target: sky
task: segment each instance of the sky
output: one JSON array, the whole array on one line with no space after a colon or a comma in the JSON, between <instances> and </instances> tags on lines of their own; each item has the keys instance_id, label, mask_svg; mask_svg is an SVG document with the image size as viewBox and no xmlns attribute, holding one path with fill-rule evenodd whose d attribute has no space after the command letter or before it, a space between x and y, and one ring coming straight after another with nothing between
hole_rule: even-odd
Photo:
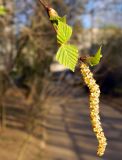
<instances>
[{"instance_id":1,"label":"sky","mask_svg":"<svg viewBox=\"0 0 122 160\"><path fill-rule=\"evenodd\" d=\"M110 26L115 25L121 27L122 27L122 0L93 0L88 0L88 2L85 6L85 13L81 15L81 22L85 28L97 27L106 26ZM17 11L16 16L16 23L18 26L18 28L26 24L28 21L27 22L28 17L26 16L30 16L33 12L31 5L32 6L33 6L35 2L34 0L26 0L26 4L25 2L24 4L25 0L21 0L21 1L16 0L16 5L18 13ZM94 11L94 13L95 14L91 14L91 13L92 11ZM113 1L116 3L113 6ZM29 7L27 9L27 5L26 5L27 3ZM72 0L67 0L70 1L72 2ZM26 11L26 15L25 13Z\"/></svg>"},{"instance_id":2,"label":"sky","mask_svg":"<svg viewBox=\"0 0 122 160\"><path fill-rule=\"evenodd\" d=\"M16 29L17 35L21 28L22 27L26 25L30 24L30 21L28 20L31 15L33 14L33 7L35 3L34 0L25 0L27 1L23 0L19 1L20 0L15 0L16 6L16 14L15 19Z\"/></svg>"},{"instance_id":3,"label":"sky","mask_svg":"<svg viewBox=\"0 0 122 160\"><path fill-rule=\"evenodd\" d=\"M113 0L89 0L89 1L85 7L85 11L86 13L82 15L81 14L81 19L83 23L83 25L85 28L96 27L111 25L112 26L116 25L117 26L122 27L122 0L114 0L115 3L113 5ZM92 11L92 15L91 13Z\"/></svg>"}]
</instances>

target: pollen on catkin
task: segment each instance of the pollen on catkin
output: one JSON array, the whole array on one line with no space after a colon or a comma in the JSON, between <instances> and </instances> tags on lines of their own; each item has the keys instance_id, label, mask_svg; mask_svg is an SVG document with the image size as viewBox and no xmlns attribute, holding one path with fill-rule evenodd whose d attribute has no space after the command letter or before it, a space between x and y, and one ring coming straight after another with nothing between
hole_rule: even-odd
<instances>
[{"instance_id":1,"label":"pollen on catkin","mask_svg":"<svg viewBox=\"0 0 122 160\"><path fill-rule=\"evenodd\" d=\"M83 62L82 61L80 68L81 68L81 72L83 76L83 78L90 91L90 116L93 129L94 132L97 138L99 144L98 146L97 155L102 156L104 154L106 147L107 143L106 138L103 131L100 120L99 111L99 101L100 91L99 87L96 83L95 78L94 80L93 75L90 70L88 65Z\"/></svg>"}]
</instances>

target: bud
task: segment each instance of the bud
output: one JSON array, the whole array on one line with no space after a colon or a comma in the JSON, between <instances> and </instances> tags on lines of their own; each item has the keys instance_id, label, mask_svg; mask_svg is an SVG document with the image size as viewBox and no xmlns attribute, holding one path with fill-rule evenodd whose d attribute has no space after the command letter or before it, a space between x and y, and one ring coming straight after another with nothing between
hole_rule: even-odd
<instances>
[{"instance_id":1,"label":"bud","mask_svg":"<svg viewBox=\"0 0 122 160\"><path fill-rule=\"evenodd\" d=\"M59 16L57 12L52 8L48 8L48 11L49 17L58 17Z\"/></svg>"}]
</instances>

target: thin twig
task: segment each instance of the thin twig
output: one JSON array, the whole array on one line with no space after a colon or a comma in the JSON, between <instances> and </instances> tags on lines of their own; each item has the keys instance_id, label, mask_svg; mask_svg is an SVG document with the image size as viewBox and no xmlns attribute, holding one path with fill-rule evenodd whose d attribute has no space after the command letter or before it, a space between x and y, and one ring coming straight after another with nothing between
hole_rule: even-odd
<instances>
[{"instance_id":1,"label":"thin twig","mask_svg":"<svg viewBox=\"0 0 122 160\"><path fill-rule=\"evenodd\" d=\"M43 0L39 0L39 1L46 11L49 17L50 17L49 12L49 11L51 7L50 8L48 3L48 5L44 3L44 1ZM56 33L56 30L52 23L51 23L54 30Z\"/></svg>"},{"instance_id":2,"label":"thin twig","mask_svg":"<svg viewBox=\"0 0 122 160\"><path fill-rule=\"evenodd\" d=\"M43 0L39 0L39 1L46 10L48 9L48 5L45 4Z\"/></svg>"}]
</instances>

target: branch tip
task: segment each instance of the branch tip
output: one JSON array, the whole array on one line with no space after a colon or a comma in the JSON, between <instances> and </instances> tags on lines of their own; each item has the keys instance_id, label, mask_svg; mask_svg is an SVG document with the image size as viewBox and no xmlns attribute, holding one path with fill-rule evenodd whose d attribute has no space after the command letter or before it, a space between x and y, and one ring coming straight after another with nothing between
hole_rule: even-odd
<instances>
[{"instance_id":1,"label":"branch tip","mask_svg":"<svg viewBox=\"0 0 122 160\"><path fill-rule=\"evenodd\" d=\"M48 5L44 3L44 1L43 0L39 0L39 1L46 10L48 9Z\"/></svg>"}]
</instances>

